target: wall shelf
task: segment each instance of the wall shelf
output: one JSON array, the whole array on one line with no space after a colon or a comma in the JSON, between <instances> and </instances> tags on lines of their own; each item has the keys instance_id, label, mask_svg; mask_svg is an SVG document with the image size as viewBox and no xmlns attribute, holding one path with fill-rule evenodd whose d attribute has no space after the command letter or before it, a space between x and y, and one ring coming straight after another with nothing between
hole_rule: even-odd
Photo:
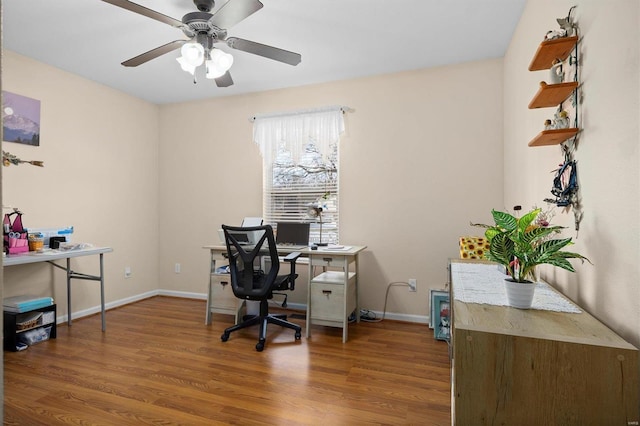
<instances>
[{"instance_id":1,"label":"wall shelf","mask_svg":"<svg viewBox=\"0 0 640 426\"><path fill-rule=\"evenodd\" d=\"M568 128L564 129L559 129L545 130L539 133L534 139L529 142L528 146L531 147L544 146L557 145L562 143L568 139L574 137L578 133L579 129L577 128Z\"/></svg>"},{"instance_id":2,"label":"wall shelf","mask_svg":"<svg viewBox=\"0 0 640 426\"><path fill-rule=\"evenodd\" d=\"M549 107L554 107L562 103L578 86L578 82L574 81L575 82L568 82L556 84L548 84L545 82L541 82L539 90L531 101L528 107L530 109Z\"/></svg>"},{"instance_id":3,"label":"wall shelf","mask_svg":"<svg viewBox=\"0 0 640 426\"><path fill-rule=\"evenodd\" d=\"M552 67L554 59L559 59L563 61L568 57L578 40L578 36L574 36L570 37L566 37L545 41L540 44L533 59L529 66L529 71L534 71L548 69Z\"/></svg>"}]
</instances>

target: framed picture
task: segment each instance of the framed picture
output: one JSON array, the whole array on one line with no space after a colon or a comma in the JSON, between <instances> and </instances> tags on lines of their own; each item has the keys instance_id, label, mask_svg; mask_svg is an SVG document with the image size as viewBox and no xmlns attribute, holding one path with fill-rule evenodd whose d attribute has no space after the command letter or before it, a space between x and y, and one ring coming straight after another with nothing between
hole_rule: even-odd
<instances>
[{"instance_id":1,"label":"framed picture","mask_svg":"<svg viewBox=\"0 0 640 426\"><path fill-rule=\"evenodd\" d=\"M2 91L3 140L5 142L11 142L25 144L35 146L39 146L40 142L40 101L35 99L30 98L6 91Z\"/></svg>"},{"instance_id":2,"label":"framed picture","mask_svg":"<svg viewBox=\"0 0 640 426\"><path fill-rule=\"evenodd\" d=\"M435 339L449 341L450 337L450 305L449 294L447 291L437 290L431 290L430 293L431 304L430 315L430 327L434 329L434 335Z\"/></svg>"}]
</instances>

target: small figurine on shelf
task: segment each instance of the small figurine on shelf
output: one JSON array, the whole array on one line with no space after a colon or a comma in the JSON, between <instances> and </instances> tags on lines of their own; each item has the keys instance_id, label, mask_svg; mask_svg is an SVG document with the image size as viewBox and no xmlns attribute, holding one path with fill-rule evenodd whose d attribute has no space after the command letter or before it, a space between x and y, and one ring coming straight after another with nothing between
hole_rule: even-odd
<instances>
[{"instance_id":1,"label":"small figurine on shelf","mask_svg":"<svg viewBox=\"0 0 640 426\"><path fill-rule=\"evenodd\" d=\"M563 18L557 18L557 22L560 26L565 32L566 36L570 37L574 35L576 29L576 25L573 20L571 16L572 11L577 6L572 6L569 11L567 17Z\"/></svg>"},{"instance_id":2,"label":"small figurine on shelf","mask_svg":"<svg viewBox=\"0 0 640 426\"><path fill-rule=\"evenodd\" d=\"M561 111L556 112L554 116L554 128L557 129L564 129L569 128L570 120L568 114L565 110L561 110Z\"/></svg>"},{"instance_id":3,"label":"small figurine on shelf","mask_svg":"<svg viewBox=\"0 0 640 426\"><path fill-rule=\"evenodd\" d=\"M550 69L549 80L549 84L558 84L562 83L564 79L563 62L558 59L555 59Z\"/></svg>"},{"instance_id":4,"label":"small figurine on shelf","mask_svg":"<svg viewBox=\"0 0 640 426\"><path fill-rule=\"evenodd\" d=\"M544 123L544 130L550 130L554 129L554 127L551 119L546 119Z\"/></svg>"},{"instance_id":5,"label":"small figurine on shelf","mask_svg":"<svg viewBox=\"0 0 640 426\"><path fill-rule=\"evenodd\" d=\"M575 6L570 8L567 17L563 18L557 18L556 20L560 27L560 29L552 30L548 31L545 36L545 40L552 40L554 39L573 36L576 30L577 25L574 22L571 14Z\"/></svg>"},{"instance_id":6,"label":"small figurine on shelf","mask_svg":"<svg viewBox=\"0 0 640 426\"><path fill-rule=\"evenodd\" d=\"M558 29L556 30L550 30L546 33L545 38L546 41L562 38L567 36L567 32L563 29Z\"/></svg>"}]
</instances>

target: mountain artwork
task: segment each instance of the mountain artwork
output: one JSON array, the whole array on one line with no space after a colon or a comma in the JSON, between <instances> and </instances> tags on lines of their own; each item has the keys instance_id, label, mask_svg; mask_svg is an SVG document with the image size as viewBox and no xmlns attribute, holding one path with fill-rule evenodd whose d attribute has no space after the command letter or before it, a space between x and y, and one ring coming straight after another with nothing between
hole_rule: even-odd
<instances>
[{"instance_id":1,"label":"mountain artwork","mask_svg":"<svg viewBox=\"0 0 640 426\"><path fill-rule=\"evenodd\" d=\"M3 142L12 142L36 146L40 145L40 101L6 91L2 91Z\"/></svg>"}]
</instances>

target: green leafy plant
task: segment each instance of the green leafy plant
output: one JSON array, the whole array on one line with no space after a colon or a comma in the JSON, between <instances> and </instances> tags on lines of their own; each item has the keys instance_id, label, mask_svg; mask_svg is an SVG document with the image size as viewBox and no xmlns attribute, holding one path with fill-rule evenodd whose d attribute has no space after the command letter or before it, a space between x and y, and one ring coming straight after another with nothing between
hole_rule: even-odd
<instances>
[{"instance_id":1,"label":"green leafy plant","mask_svg":"<svg viewBox=\"0 0 640 426\"><path fill-rule=\"evenodd\" d=\"M491 210L495 225L473 224L487 229L484 234L490 243L490 248L486 255L488 259L505 266L507 272L515 282L524 282L535 280L534 272L536 265L549 264L572 272L576 272L568 259L576 258L591 263L587 258L577 253L560 250L573 243L571 238L564 238L554 239L553 234L559 233L563 227L550 225L544 220L538 220L543 209L537 208L518 218L506 212Z\"/></svg>"}]
</instances>

